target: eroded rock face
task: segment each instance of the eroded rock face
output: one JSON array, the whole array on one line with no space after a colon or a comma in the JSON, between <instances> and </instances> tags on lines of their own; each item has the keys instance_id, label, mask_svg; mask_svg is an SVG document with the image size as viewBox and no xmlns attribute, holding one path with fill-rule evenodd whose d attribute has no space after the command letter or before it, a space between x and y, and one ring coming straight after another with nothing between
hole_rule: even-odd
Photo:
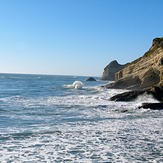
<instances>
[{"instance_id":1,"label":"eroded rock face","mask_svg":"<svg viewBox=\"0 0 163 163\"><path fill-rule=\"evenodd\" d=\"M107 84L107 88L111 88L122 89L126 88L124 89L135 90L139 90L140 88L141 80L136 76L129 76L127 77L123 79L123 78L119 80L116 80L118 81L112 83L108 85Z\"/></svg>"},{"instance_id":2,"label":"eroded rock face","mask_svg":"<svg viewBox=\"0 0 163 163\"><path fill-rule=\"evenodd\" d=\"M104 71L101 79L103 80L107 80L114 81L115 79L115 73L124 68L127 64L123 65L120 64L115 60L111 62L104 68Z\"/></svg>"},{"instance_id":3,"label":"eroded rock face","mask_svg":"<svg viewBox=\"0 0 163 163\"><path fill-rule=\"evenodd\" d=\"M157 38L153 40L153 42L152 47L141 57L129 64L124 68L116 73L115 76L116 81L114 83L107 86L109 88L114 88L129 89L133 90L138 89L144 89L148 88L157 84L162 85L163 85L163 38Z\"/></svg>"},{"instance_id":4,"label":"eroded rock face","mask_svg":"<svg viewBox=\"0 0 163 163\"><path fill-rule=\"evenodd\" d=\"M154 85L158 84L160 81L160 71L158 69L154 68L149 68L145 73L141 80L141 86L140 84L141 88L146 88L151 86Z\"/></svg>"}]
</instances>

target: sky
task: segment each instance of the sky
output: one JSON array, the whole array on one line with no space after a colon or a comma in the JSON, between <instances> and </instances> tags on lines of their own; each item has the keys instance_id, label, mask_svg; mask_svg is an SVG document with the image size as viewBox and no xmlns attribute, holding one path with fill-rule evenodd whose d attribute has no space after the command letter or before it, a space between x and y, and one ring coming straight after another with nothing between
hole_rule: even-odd
<instances>
[{"instance_id":1,"label":"sky","mask_svg":"<svg viewBox=\"0 0 163 163\"><path fill-rule=\"evenodd\" d=\"M124 64L130 62L143 55L150 47L154 38L159 37L163 37L163 18L162 16L163 0L0 0L0 73L46 74L61 75L102 76L103 70L111 61L116 60L121 64Z\"/></svg>"}]
</instances>

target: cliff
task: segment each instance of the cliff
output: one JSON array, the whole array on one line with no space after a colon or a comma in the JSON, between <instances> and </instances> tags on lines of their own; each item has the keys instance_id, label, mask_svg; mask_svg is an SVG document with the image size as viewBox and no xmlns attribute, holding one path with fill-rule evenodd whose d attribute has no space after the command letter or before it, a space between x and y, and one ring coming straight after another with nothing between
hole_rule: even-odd
<instances>
[{"instance_id":1,"label":"cliff","mask_svg":"<svg viewBox=\"0 0 163 163\"><path fill-rule=\"evenodd\" d=\"M114 81L115 79L115 73L119 71L124 68L127 64L123 65L120 64L115 60L111 62L104 68L104 71L101 79L103 80L107 80Z\"/></svg>"},{"instance_id":2,"label":"cliff","mask_svg":"<svg viewBox=\"0 0 163 163\"><path fill-rule=\"evenodd\" d=\"M163 37L161 38L155 38L153 41L151 48L141 57L127 65L126 67L119 71L115 74L115 79L116 81L112 84L107 85L108 88L118 88L122 89L141 90L146 89L151 87L152 86L158 85L162 86L163 84Z\"/></svg>"}]
</instances>

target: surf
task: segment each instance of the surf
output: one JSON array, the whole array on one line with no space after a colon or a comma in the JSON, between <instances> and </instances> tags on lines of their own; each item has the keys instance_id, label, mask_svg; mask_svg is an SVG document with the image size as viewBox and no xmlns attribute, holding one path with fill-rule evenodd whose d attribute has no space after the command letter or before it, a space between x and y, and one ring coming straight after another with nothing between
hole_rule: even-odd
<instances>
[{"instance_id":1,"label":"surf","mask_svg":"<svg viewBox=\"0 0 163 163\"><path fill-rule=\"evenodd\" d=\"M82 89L84 85L81 81L76 81L71 84L69 85L63 85L64 88L77 89Z\"/></svg>"}]
</instances>

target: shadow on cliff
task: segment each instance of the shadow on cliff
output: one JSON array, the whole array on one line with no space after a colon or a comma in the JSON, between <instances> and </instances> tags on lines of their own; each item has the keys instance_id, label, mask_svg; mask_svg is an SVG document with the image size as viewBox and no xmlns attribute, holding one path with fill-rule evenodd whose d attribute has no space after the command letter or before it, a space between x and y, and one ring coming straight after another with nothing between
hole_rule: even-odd
<instances>
[{"instance_id":1,"label":"shadow on cliff","mask_svg":"<svg viewBox=\"0 0 163 163\"><path fill-rule=\"evenodd\" d=\"M119 71L115 73L115 77L116 81L110 84L106 85L106 88L115 89L125 89L130 90L130 91L120 94L114 96L109 100L116 101L133 101L139 96L144 94L145 93L153 96L156 100L160 101L160 105L152 104L151 108L152 108L156 105L156 108L160 108L159 107L163 109L163 57L163 37L161 38L156 38L153 40L152 47L141 57L132 62ZM144 107L149 107L149 105L145 105L144 103Z\"/></svg>"}]
</instances>

